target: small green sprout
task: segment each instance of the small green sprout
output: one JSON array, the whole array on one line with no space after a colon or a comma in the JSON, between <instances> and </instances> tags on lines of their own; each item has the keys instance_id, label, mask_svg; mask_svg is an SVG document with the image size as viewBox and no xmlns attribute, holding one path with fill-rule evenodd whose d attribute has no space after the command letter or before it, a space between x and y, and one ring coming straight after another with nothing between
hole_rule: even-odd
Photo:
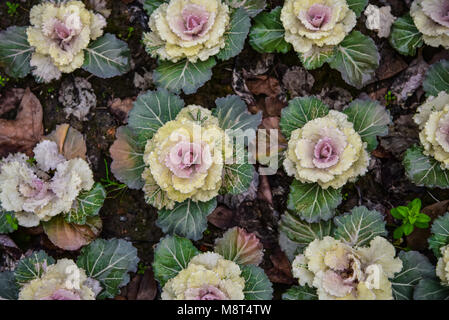
<instances>
[{"instance_id":1,"label":"small green sprout","mask_svg":"<svg viewBox=\"0 0 449 320\"><path fill-rule=\"evenodd\" d=\"M146 266L141 262L139 262L138 267L137 275L138 274L143 275L148 268L148 266Z\"/></svg>"},{"instance_id":2,"label":"small green sprout","mask_svg":"<svg viewBox=\"0 0 449 320\"><path fill-rule=\"evenodd\" d=\"M109 188L113 187L113 189L106 192L109 194L118 191L118 194L115 196L120 196L118 195L125 193L123 192L127 189L127 185L119 183L110 179L109 174L108 165L106 159L104 159L106 174L106 178L102 178L101 181L106 189Z\"/></svg>"},{"instance_id":3,"label":"small green sprout","mask_svg":"<svg viewBox=\"0 0 449 320\"><path fill-rule=\"evenodd\" d=\"M402 225L394 230L394 234L393 235L394 239L400 239L403 235L407 236L411 234L415 227L424 229L429 227L429 223L431 219L428 215L420 212L421 208L421 199L417 198L410 202L409 202L407 206L399 206L395 208L391 209L390 213L395 219L402 220Z\"/></svg>"},{"instance_id":4,"label":"small green sprout","mask_svg":"<svg viewBox=\"0 0 449 320\"><path fill-rule=\"evenodd\" d=\"M8 0L6 3L6 5L8 8L7 13L11 16L17 15L18 14L17 10L19 6L19 4L9 2Z\"/></svg>"},{"instance_id":5,"label":"small green sprout","mask_svg":"<svg viewBox=\"0 0 449 320\"><path fill-rule=\"evenodd\" d=\"M7 222L11 227L13 230L17 230L18 228L18 222L16 218L11 215L12 214L7 213L5 216Z\"/></svg>"},{"instance_id":6,"label":"small green sprout","mask_svg":"<svg viewBox=\"0 0 449 320\"><path fill-rule=\"evenodd\" d=\"M391 104L395 99L396 101L396 96L392 95L392 92L390 91L389 90L385 96L386 103L386 107L387 106Z\"/></svg>"},{"instance_id":7,"label":"small green sprout","mask_svg":"<svg viewBox=\"0 0 449 320\"><path fill-rule=\"evenodd\" d=\"M3 87L7 84L5 83L9 81L9 78L5 77L4 77L0 75L0 86Z\"/></svg>"}]
</instances>

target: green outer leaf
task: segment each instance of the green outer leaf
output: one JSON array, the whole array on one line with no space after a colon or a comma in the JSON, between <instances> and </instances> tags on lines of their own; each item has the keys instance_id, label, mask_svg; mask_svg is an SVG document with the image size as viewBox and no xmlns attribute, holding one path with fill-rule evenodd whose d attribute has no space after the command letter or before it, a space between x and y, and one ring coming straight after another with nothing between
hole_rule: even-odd
<instances>
[{"instance_id":1,"label":"green outer leaf","mask_svg":"<svg viewBox=\"0 0 449 320\"><path fill-rule=\"evenodd\" d=\"M15 277L14 272L10 271L3 271L5 272L0 272L0 299L17 300L18 298L19 291L19 287L17 284Z\"/></svg>"},{"instance_id":2,"label":"green outer leaf","mask_svg":"<svg viewBox=\"0 0 449 320\"><path fill-rule=\"evenodd\" d=\"M45 252L41 250L42 251L34 252L29 256L20 260L14 272L16 280L18 284L22 285L29 282L34 279L40 278L44 272L46 267L55 263L55 261L53 258L48 256Z\"/></svg>"},{"instance_id":3,"label":"green outer leaf","mask_svg":"<svg viewBox=\"0 0 449 320\"><path fill-rule=\"evenodd\" d=\"M290 288L283 294L282 295L282 299L285 300L318 300L318 296L316 292L316 290L317 289L309 287L306 283L306 285L302 286L297 285Z\"/></svg>"},{"instance_id":4,"label":"green outer leaf","mask_svg":"<svg viewBox=\"0 0 449 320\"><path fill-rule=\"evenodd\" d=\"M245 300L271 300L273 292L272 284L265 273L263 269L257 266L253 265L249 265L241 267L242 272L241 275L245 280L245 287L243 292L245 296Z\"/></svg>"},{"instance_id":5,"label":"green outer leaf","mask_svg":"<svg viewBox=\"0 0 449 320\"><path fill-rule=\"evenodd\" d=\"M449 60L441 60L430 67L427 72L425 79L423 83L423 88L427 96L437 96L442 91L449 93Z\"/></svg>"},{"instance_id":6,"label":"green outer leaf","mask_svg":"<svg viewBox=\"0 0 449 320\"><path fill-rule=\"evenodd\" d=\"M347 3L350 9L356 13L357 18L360 17L361 14L364 10L368 3L368 0L346 0Z\"/></svg>"},{"instance_id":7,"label":"green outer leaf","mask_svg":"<svg viewBox=\"0 0 449 320\"><path fill-rule=\"evenodd\" d=\"M378 136L382 137L388 134L388 127L391 122L391 119L389 111L377 101L371 100L364 100L356 99L342 112L348 115L348 120L354 124L354 128L360 135L363 141L367 143L367 152L376 149L378 143L377 138Z\"/></svg>"},{"instance_id":8,"label":"green outer leaf","mask_svg":"<svg viewBox=\"0 0 449 320\"><path fill-rule=\"evenodd\" d=\"M445 286L441 285L440 281L435 279L427 279L425 278L420 281L416 287L414 293L414 300L449 300L449 286Z\"/></svg>"},{"instance_id":9,"label":"green outer leaf","mask_svg":"<svg viewBox=\"0 0 449 320\"><path fill-rule=\"evenodd\" d=\"M182 90L186 94L193 94L202 86L212 78L212 68L216 65L216 61L214 57L210 57L208 60L204 61L199 60L195 63L189 62L186 58L178 62L174 63L170 61L166 61L160 62L159 66L153 72L153 79L157 85L173 92L178 93Z\"/></svg>"},{"instance_id":10,"label":"green outer leaf","mask_svg":"<svg viewBox=\"0 0 449 320\"><path fill-rule=\"evenodd\" d=\"M449 244L449 211L443 216L441 216L434 220L431 229L431 235L428 239L429 244L429 248L432 249L436 257L441 257L440 249L445 246Z\"/></svg>"},{"instance_id":11,"label":"green outer leaf","mask_svg":"<svg viewBox=\"0 0 449 320\"><path fill-rule=\"evenodd\" d=\"M271 53L275 52L280 53L287 53L291 48L291 44L286 42L284 38L285 32L283 25L280 19L281 11L282 7L277 7L269 13L263 12L254 18L254 22L249 35L250 40L249 41L250 45L257 51L261 53Z\"/></svg>"},{"instance_id":12,"label":"green outer leaf","mask_svg":"<svg viewBox=\"0 0 449 320\"><path fill-rule=\"evenodd\" d=\"M128 272L136 272L139 259L137 256L137 249L129 242L122 239L113 238L108 240L102 239L98 239L82 249L77 260L77 265L85 270L87 276L99 281L104 290L97 296L97 299L112 298L119 292L119 288L127 284L130 279Z\"/></svg>"},{"instance_id":13,"label":"green outer leaf","mask_svg":"<svg viewBox=\"0 0 449 320\"><path fill-rule=\"evenodd\" d=\"M423 40L422 35L416 27L412 18L408 12L407 14L399 18L393 23L389 39L391 46L401 54L404 55L414 56L416 54L416 50L423 45Z\"/></svg>"},{"instance_id":14,"label":"green outer leaf","mask_svg":"<svg viewBox=\"0 0 449 320\"><path fill-rule=\"evenodd\" d=\"M398 256L403 261L403 267L401 271L397 273L392 281L392 286L393 296L395 300L413 300L413 295L415 287L421 279L435 277L435 270L433 266L429 261L427 257L416 251L408 251L410 252L401 251Z\"/></svg>"},{"instance_id":15,"label":"green outer leaf","mask_svg":"<svg viewBox=\"0 0 449 320\"><path fill-rule=\"evenodd\" d=\"M154 133L167 122L175 119L177 115L184 106L184 101L178 96L169 92L165 89L160 88L156 91L149 91L138 96L137 100L134 102L133 107L129 114L128 122L128 126L136 132L138 132L141 140L151 139Z\"/></svg>"},{"instance_id":16,"label":"green outer leaf","mask_svg":"<svg viewBox=\"0 0 449 320\"><path fill-rule=\"evenodd\" d=\"M332 189L334 188L323 189L316 183L302 183L298 180L294 180L290 187L290 192L288 198L288 207L290 210L294 210L298 217L310 223L317 222L320 220L328 220L334 216L336 207L342 202L341 189Z\"/></svg>"},{"instance_id":17,"label":"green outer leaf","mask_svg":"<svg viewBox=\"0 0 449 320\"><path fill-rule=\"evenodd\" d=\"M313 70L321 67L327 62L331 61L334 57L335 52L334 51L332 47L329 49L323 49L319 47L313 47L312 49L312 53L311 53L306 56L306 55L302 53L298 53L299 58L305 69L309 70Z\"/></svg>"},{"instance_id":18,"label":"green outer leaf","mask_svg":"<svg viewBox=\"0 0 449 320\"><path fill-rule=\"evenodd\" d=\"M245 43L246 38L248 34L251 24L249 15L243 8L239 8L232 13L230 23L229 29L225 33L225 47L217 54L217 58L221 60L227 60L236 56L243 50Z\"/></svg>"},{"instance_id":19,"label":"green outer leaf","mask_svg":"<svg viewBox=\"0 0 449 320\"><path fill-rule=\"evenodd\" d=\"M29 74L31 70L30 62L32 53L34 52L34 47L31 47L28 42L26 33L27 27L11 26L0 33L0 66L2 66L7 74L12 77L19 78L23 78Z\"/></svg>"},{"instance_id":20,"label":"green outer leaf","mask_svg":"<svg viewBox=\"0 0 449 320\"><path fill-rule=\"evenodd\" d=\"M281 234L283 234L297 247L293 252L298 252L298 248L300 251L304 248L310 243L316 239L322 239L326 236L330 236L333 232L333 224L331 220L327 221L320 221L316 223L308 223L300 219L295 217L292 213L286 212L282 216L279 224L279 230ZM293 251L292 249L289 250L281 245L282 249L285 251Z\"/></svg>"},{"instance_id":21,"label":"green outer leaf","mask_svg":"<svg viewBox=\"0 0 449 320\"><path fill-rule=\"evenodd\" d=\"M149 16L153 13L154 10L158 8L161 4L166 3L169 1L167 0L144 0L143 5L143 7L146 12Z\"/></svg>"},{"instance_id":22,"label":"green outer leaf","mask_svg":"<svg viewBox=\"0 0 449 320\"><path fill-rule=\"evenodd\" d=\"M238 130L246 131L248 129L256 131L262 120L262 113L253 114L249 113L245 103L238 95L229 95L222 98L217 98L215 101L216 107L213 111L213 115L217 117L219 121L219 126L224 130L229 130L227 133L230 137L242 135Z\"/></svg>"},{"instance_id":23,"label":"green outer leaf","mask_svg":"<svg viewBox=\"0 0 449 320\"><path fill-rule=\"evenodd\" d=\"M200 253L194 246L190 240L175 235L173 236L166 236L161 239L154 251L154 258L153 267L155 280L156 279L160 284L162 288L168 280L174 278L181 270L186 268L190 260L195 256Z\"/></svg>"},{"instance_id":24,"label":"green outer leaf","mask_svg":"<svg viewBox=\"0 0 449 320\"><path fill-rule=\"evenodd\" d=\"M380 57L374 42L370 37L364 35L358 31L352 31L336 48L334 59L329 62L330 67L340 72L344 81L349 84L359 89L361 89L367 82L371 80L375 72L379 65Z\"/></svg>"},{"instance_id":25,"label":"green outer leaf","mask_svg":"<svg viewBox=\"0 0 449 320\"><path fill-rule=\"evenodd\" d=\"M415 184L418 186L425 186L431 188L438 187L444 189L449 188L449 175L447 170L441 170L440 163L433 158L423 154L423 147L416 145L414 145L407 150L404 157L403 162L408 178Z\"/></svg>"},{"instance_id":26,"label":"green outer leaf","mask_svg":"<svg viewBox=\"0 0 449 320\"><path fill-rule=\"evenodd\" d=\"M116 140L110 148L110 153L113 160L111 164L111 171L114 175L116 179L125 184L132 189L142 189L144 182L141 176L145 166L143 160L143 156L146 140L140 139L134 131L128 126L120 126L116 132Z\"/></svg>"},{"instance_id":27,"label":"green outer leaf","mask_svg":"<svg viewBox=\"0 0 449 320\"><path fill-rule=\"evenodd\" d=\"M245 9L250 17L254 17L262 11L263 11L266 6L266 1L264 0L225 0L226 3L232 8L241 8Z\"/></svg>"},{"instance_id":28,"label":"green outer leaf","mask_svg":"<svg viewBox=\"0 0 449 320\"><path fill-rule=\"evenodd\" d=\"M14 231L18 228L17 220L14 215L14 212L8 212L3 210L0 203L0 234L5 234L10 233Z\"/></svg>"},{"instance_id":29,"label":"green outer leaf","mask_svg":"<svg viewBox=\"0 0 449 320\"><path fill-rule=\"evenodd\" d=\"M221 192L225 193L234 194L239 194L245 192L249 187L252 181L254 175L255 169L253 165L246 163L241 164L225 164L223 168L223 183Z\"/></svg>"},{"instance_id":30,"label":"green outer leaf","mask_svg":"<svg viewBox=\"0 0 449 320\"><path fill-rule=\"evenodd\" d=\"M306 97L298 97L293 99L289 101L288 106L282 109L281 114L280 126L283 135L288 139L293 131L305 125L309 121L318 118L323 117L327 115L329 111L329 107L316 97L312 96Z\"/></svg>"},{"instance_id":31,"label":"green outer leaf","mask_svg":"<svg viewBox=\"0 0 449 320\"><path fill-rule=\"evenodd\" d=\"M363 206L359 206L353 208L350 212L334 218L334 223L336 227L334 235L335 239L342 239L351 246L358 247L368 245L371 240L377 236L386 236L387 232L385 228L385 222L381 213L375 210L369 210Z\"/></svg>"},{"instance_id":32,"label":"green outer leaf","mask_svg":"<svg viewBox=\"0 0 449 320\"><path fill-rule=\"evenodd\" d=\"M158 212L158 218L156 222L156 225L161 228L163 232L171 235L175 234L195 241L201 239L207 227L207 216L217 207L217 200L215 198L207 202L194 202L193 200L189 199L181 203L177 203L173 210L163 209Z\"/></svg>"},{"instance_id":33,"label":"green outer leaf","mask_svg":"<svg viewBox=\"0 0 449 320\"><path fill-rule=\"evenodd\" d=\"M85 53L85 60L82 68L100 78L109 78L124 74L131 70L130 61L130 51L126 42L120 40L113 34L106 33L101 37L90 43Z\"/></svg>"},{"instance_id":34,"label":"green outer leaf","mask_svg":"<svg viewBox=\"0 0 449 320\"><path fill-rule=\"evenodd\" d=\"M70 223L74 223L82 225L86 223L86 217L98 215L106 197L106 191L103 186L99 183L95 183L92 189L86 192L81 192L76 199L76 206L72 208L70 212L65 215L65 220Z\"/></svg>"}]
</instances>

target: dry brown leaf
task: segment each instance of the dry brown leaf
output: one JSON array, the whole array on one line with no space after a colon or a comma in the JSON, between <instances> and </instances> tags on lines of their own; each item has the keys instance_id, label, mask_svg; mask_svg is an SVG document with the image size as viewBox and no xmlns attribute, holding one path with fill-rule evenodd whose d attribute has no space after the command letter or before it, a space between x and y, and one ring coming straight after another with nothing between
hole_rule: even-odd
<instances>
[{"instance_id":1,"label":"dry brown leaf","mask_svg":"<svg viewBox=\"0 0 449 320\"><path fill-rule=\"evenodd\" d=\"M233 214L231 210L224 206L219 206L207 217L209 222L215 226L223 230L229 228L232 222Z\"/></svg>"},{"instance_id":2,"label":"dry brown leaf","mask_svg":"<svg viewBox=\"0 0 449 320\"><path fill-rule=\"evenodd\" d=\"M266 201L272 205L273 203L273 199L270 185L268 179L269 178L265 175L260 175L259 178L259 183L258 198L262 200Z\"/></svg>"},{"instance_id":3,"label":"dry brown leaf","mask_svg":"<svg viewBox=\"0 0 449 320\"><path fill-rule=\"evenodd\" d=\"M279 99L283 92L279 82L276 78L270 77L266 75L262 75L246 80L246 84L250 92L254 95L260 97L256 97L256 108L249 111L254 112L261 110L263 111L264 117L275 116L280 116L282 108L287 104Z\"/></svg>"},{"instance_id":4,"label":"dry brown leaf","mask_svg":"<svg viewBox=\"0 0 449 320\"><path fill-rule=\"evenodd\" d=\"M15 109L16 107L20 102L25 92L25 90L20 88L13 88L5 93L3 96L0 96L0 116L11 110Z\"/></svg>"},{"instance_id":5,"label":"dry brown leaf","mask_svg":"<svg viewBox=\"0 0 449 320\"><path fill-rule=\"evenodd\" d=\"M86 154L87 150L85 141L83 135L77 130L69 126L69 124L63 124L57 126L55 130L45 137L47 139L55 142L58 146L59 151L67 160L78 158L86 159Z\"/></svg>"},{"instance_id":6,"label":"dry brown leaf","mask_svg":"<svg viewBox=\"0 0 449 320\"><path fill-rule=\"evenodd\" d=\"M270 255L270 259L273 264L273 267L267 270L267 275L272 283L276 283L291 284L294 282L292 273L291 272L291 266L289 261L287 257L284 252L279 249L277 249L274 254Z\"/></svg>"},{"instance_id":7,"label":"dry brown leaf","mask_svg":"<svg viewBox=\"0 0 449 320\"><path fill-rule=\"evenodd\" d=\"M8 101L16 106L20 102L20 103L16 119L12 120L0 119L0 157L6 156L7 154L17 152L22 152L30 154L35 144L39 142L43 134L43 126L42 122L43 116L43 112L41 104L35 95L27 88L24 92L22 98L19 90L16 93L3 101L5 103ZM11 110L11 105L9 106L3 106L3 108Z\"/></svg>"}]
</instances>

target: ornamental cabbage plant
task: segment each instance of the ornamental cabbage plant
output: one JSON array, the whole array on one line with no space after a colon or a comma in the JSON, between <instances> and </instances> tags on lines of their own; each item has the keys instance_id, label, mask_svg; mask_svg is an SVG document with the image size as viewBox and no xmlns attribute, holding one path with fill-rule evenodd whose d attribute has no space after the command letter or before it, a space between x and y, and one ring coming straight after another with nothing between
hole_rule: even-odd
<instances>
[{"instance_id":1,"label":"ornamental cabbage plant","mask_svg":"<svg viewBox=\"0 0 449 320\"><path fill-rule=\"evenodd\" d=\"M120 239L111 239L107 240L99 239L82 249L76 261L65 258L56 261L43 251L34 252L20 260L14 270L0 273L0 280L2 280L2 288L0 288L0 298L14 300L91 300L113 298L119 293L119 288L126 285L129 281L129 272L136 272L138 262L137 251L130 242Z\"/></svg>"},{"instance_id":2,"label":"ornamental cabbage plant","mask_svg":"<svg viewBox=\"0 0 449 320\"><path fill-rule=\"evenodd\" d=\"M290 287L283 295L284 300L411 300L418 289L420 280L435 276L435 269L429 261L427 257L416 251L401 251L396 257L396 251L393 245L386 239L387 233L383 213L361 206L354 208L349 212L336 216L333 220L310 223L298 219L288 212L283 215L279 226L280 230L280 245L292 263L292 275L298 279L298 285Z\"/></svg>"},{"instance_id":3,"label":"ornamental cabbage plant","mask_svg":"<svg viewBox=\"0 0 449 320\"><path fill-rule=\"evenodd\" d=\"M291 186L288 205L289 209L296 211L299 217L309 222L315 222L321 219L327 220L334 215L334 209L341 203L341 196L340 189L347 183L355 181L367 172L370 158L369 152L377 147L377 137L387 134L390 121L389 113L377 101L369 101L355 100L342 112L331 110L317 98L313 97L294 98L290 101L288 107L283 109L280 125L283 133L288 139L288 147L285 153L284 168L288 175L292 176L296 179Z\"/></svg>"},{"instance_id":4,"label":"ornamental cabbage plant","mask_svg":"<svg viewBox=\"0 0 449 320\"><path fill-rule=\"evenodd\" d=\"M298 255L292 263L292 272L301 285L317 288L318 300L393 300L391 279L394 275L402 270L402 262L399 258L395 258L395 248L385 238L377 237L370 241L368 246L353 248L339 240L327 236L322 239L316 239L308 245L303 254Z\"/></svg>"},{"instance_id":5,"label":"ornamental cabbage plant","mask_svg":"<svg viewBox=\"0 0 449 320\"><path fill-rule=\"evenodd\" d=\"M267 52L287 53L292 47L299 57L304 67L309 70L319 68L327 62L334 69L338 70L347 83L360 89L371 80L379 64L380 57L376 46L373 40L358 31L353 31L356 24L356 20L364 9L368 1L342 0L286 0L282 7L278 7L267 13L263 13L256 17L250 32L250 43L254 49L262 53Z\"/></svg>"},{"instance_id":6,"label":"ornamental cabbage plant","mask_svg":"<svg viewBox=\"0 0 449 320\"><path fill-rule=\"evenodd\" d=\"M37 81L47 83L61 78L62 73L71 73L77 69L82 68L99 77L108 78L126 73L130 68L129 62L130 54L126 44L111 34L103 34L106 26L106 18L100 13L88 10L82 2L74 0L54 2L50 1L43 1L30 9L30 27L11 27L0 33L0 62L5 68L9 76L21 78L26 76L30 71Z\"/></svg>"},{"instance_id":7,"label":"ornamental cabbage plant","mask_svg":"<svg viewBox=\"0 0 449 320\"><path fill-rule=\"evenodd\" d=\"M167 300L271 300L273 290L270 282L262 269L257 266L261 261L263 248L260 242L253 234L249 234L243 229L237 227L227 231L222 238L216 240L215 252L208 252L200 253L188 239L175 236L168 236L162 239L155 250L155 256L153 266L156 280L158 280L162 287L161 299Z\"/></svg>"},{"instance_id":8,"label":"ornamental cabbage plant","mask_svg":"<svg viewBox=\"0 0 449 320\"><path fill-rule=\"evenodd\" d=\"M0 161L0 197L1 207L5 210L12 213L20 226L29 227L37 226L42 222L49 239L56 245L68 250L76 250L81 246L90 242L94 237L95 232L85 225L101 225L98 214L106 195L105 191L101 184L94 182L92 170L86 160L86 148L84 140L80 133L67 125L62 125L36 145L33 151L35 157L31 158L22 153L12 154ZM71 229L70 223L81 225L80 233L74 231L66 233L67 229ZM86 228L84 236L81 236L83 228Z\"/></svg>"},{"instance_id":9,"label":"ornamental cabbage plant","mask_svg":"<svg viewBox=\"0 0 449 320\"><path fill-rule=\"evenodd\" d=\"M117 130L117 138L110 150L113 159L111 170L117 179L134 189L143 189L146 202L159 209L157 224L163 231L171 234L175 233L196 240L200 239L207 226L207 216L216 208L216 195L225 193L238 194L248 189L254 174L254 166L249 163L245 143L237 141L237 136L243 137L246 131L254 134L261 120L261 114L252 115L247 110L245 103L237 95L216 99L216 108L211 111L203 106L193 105L184 106L184 102L177 96L163 89L139 95L129 115L128 125Z\"/></svg>"},{"instance_id":10,"label":"ornamental cabbage plant","mask_svg":"<svg viewBox=\"0 0 449 320\"><path fill-rule=\"evenodd\" d=\"M150 31L144 34L143 39L147 52L153 57L159 59L160 64L153 74L154 79L158 85L175 92L182 90L188 94L193 93L207 81L211 78L212 73L211 69L216 63L216 57L220 60L227 60L239 54L243 48L250 25L250 18L264 8L266 1L254 1L250 4L246 1L224 0L176 0L164 1L146 0L144 6L150 16L149 21Z\"/></svg>"},{"instance_id":11,"label":"ornamental cabbage plant","mask_svg":"<svg viewBox=\"0 0 449 320\"><path fill-rule=\"evenodd\" d=\"M449 83L441 77L449 70L448 61L442 60L429 68L423 83L423 88L427 95L427 99L422 105L418 107L416 113L413 118L419 129L419 135L420 145L415 145L411 147L406 151L403 162L407 175L411 181L417 185L430 187L449 188L449 178L448 174L449 162L449 145L447 142L449 131Z\"/></svg>"}]
</instances>

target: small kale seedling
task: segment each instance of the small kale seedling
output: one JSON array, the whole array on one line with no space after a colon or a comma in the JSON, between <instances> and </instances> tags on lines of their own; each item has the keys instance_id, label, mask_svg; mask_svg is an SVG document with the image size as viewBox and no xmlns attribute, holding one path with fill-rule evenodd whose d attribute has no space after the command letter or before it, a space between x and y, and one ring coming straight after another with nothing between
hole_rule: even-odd
<instances>
[{"instance_id":1,"label":"small kale seedling","mask_svg":"<svg viewBox=\"0 0 449 320\"><path fill-rule=\"evenodd\" d=\"M415 227L420 228L428 228L430 220L431 220L429 216L420 212L421 208L421 201L418 197L412 201L406 206L399 206L395 208L391 209L390 213L395 219L402 220L402 225L394 230L394 234L393 235L395 239L400 239L403 235L407 236L411 234Z\"/></svg>"}]
</instances>

